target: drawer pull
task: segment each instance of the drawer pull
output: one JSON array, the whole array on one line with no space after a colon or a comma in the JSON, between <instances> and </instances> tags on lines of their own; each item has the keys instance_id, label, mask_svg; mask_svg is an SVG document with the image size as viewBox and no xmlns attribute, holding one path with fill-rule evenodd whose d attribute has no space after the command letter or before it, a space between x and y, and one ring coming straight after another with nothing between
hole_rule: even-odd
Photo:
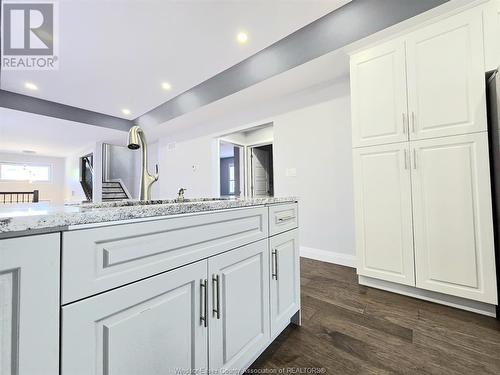
<instances>
[{"instance_id":1,"label":"drawer pull","mask_svg":"<svg viewBox=\"0 0 500 375\"><path fill-rule=\"evenodd\" d=\"M280 222L284 222L289 221L295 219L295 216L289 215L291 216L286 216L277 218L277 221Z\"/></svg>"},{"instance_id":2,"label":"drawer pull","mask_svg":"<svg viewBox=\"0 0 500 375\"><path fill-rule=\"evenodd\" d=\"M212 279L213 291L213 297L217 300L213 301L213 314L217 317L215 318L220 319L220 276L218 275L213 275Z\"/></svg>"},{"instance_id":3,"label":"drawer pull","mask_svg":"<svg viewBox=\"0 0 500 375\"><path fill-rule=\"evenodd\" d=\"M201 298L200 307L200 324L207 328L207 315L208 307L207 303L208 291L208 283L207 279L201 281L200 286L200 300Z\"/></svg>"}]
</instances>

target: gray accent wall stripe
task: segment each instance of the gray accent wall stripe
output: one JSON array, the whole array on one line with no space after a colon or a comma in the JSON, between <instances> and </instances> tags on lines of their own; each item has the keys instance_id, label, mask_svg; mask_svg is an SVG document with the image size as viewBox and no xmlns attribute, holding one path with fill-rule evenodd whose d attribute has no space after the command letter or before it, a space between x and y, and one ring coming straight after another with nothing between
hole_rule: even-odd
<instances>
[{"instance_id":1,"label":"gray accent wall stripe","mask_svg":"<svg viewBox=\"0 0 500 375\"><path fill-rule=\"evenodd\" d=\"M24 95L3 90L0 90L0 107L52 117L76 122L98 126L123 131L128 131L134 125L132 121L100 113L62 104Z\"/></svg>"},{"instance_id":2,"label":"gray accent wall stripe","mask_svg":"<svg viewBox=\"0 0 500 375\"><path fill-rule=\"evenodd\" d=\"M254 55L207 80L155 108L133 121L140 125L152 125L162 123L230 95L283 72L384 29L449 1L450 0L353 0L353 1L302 28Z\"/></svg>"}]
</instances>

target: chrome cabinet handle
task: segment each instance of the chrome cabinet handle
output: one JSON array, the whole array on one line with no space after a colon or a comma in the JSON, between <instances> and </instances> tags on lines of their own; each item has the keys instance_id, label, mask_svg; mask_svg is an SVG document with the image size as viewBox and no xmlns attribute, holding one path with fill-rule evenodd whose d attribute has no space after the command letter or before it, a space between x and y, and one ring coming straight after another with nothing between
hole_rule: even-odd
<instances>
[{"instance_id":1,"label":"chrome cabinet handle","mask_svg":"<svg viewBox=\"0 0 500 375\"><path fill-rule=\"evenodd\" d=\"M407 126L406 121L406 114L404 113L402 113L403 129L403 135L406 135Z\"/></svg>"},{"instance_id":2,"label":"chrome cabinet handle","mask_svg":"<svg viewBox=\"0 0 500 375\"><path fill-rule=\"evenodd\" d=\"M200 324L207 328L207 317L208 307L207 303L208 291L208 281L206 278L205 280L201 280L200 285Z\"/></svg>"},{"instance_id":3,"label":"chrome cabinet handle","mask_svg":"<svg viewBox=\"0 0 500 375\"><path fill-rule=\"evenodd\" d=\"M272 253L273 258L272 263L272 277L273 279L278 280L278 250L273 248Z\"/></svg>"},{"instance_id":4,"label":"chrome cabinet handle","mask_svg":"<svg viewBox=\"0 0 500 375\"><path fill-rule=\"evenodd\" d=\"M412 129L412 133L415 133L415 121L416 121L415 117L415 113L412 111L411 115Z\"/></svg>"},{"instance_id":5,"label":"chrome cabinet handle","mask_svg":"<svg viewBox=\"0 0 500 375\"><path fill-rule=\"evenodd\" d=\"M417 168L417 157L416 150L414 147L413 152L414 169L416 170Z\"/></svg>"},{"instance_id":6,"label":"chrome cabinet handle","mask_svg":"<svg viewBox=\"0 0 500 375\"><path fill-rule=\"evenodd\" d=\"M212 276L212 284L214 292L213 293L213 298L215 298L215 301L212 301L214 306L212 312L214 316L218 319L220 319L220 278L218 274Z\"/></svg>"},{"instance_id":7,"label":"chrome cabinet handle","mask_svg":"<svg viewBox=\"0 0 500 375\"><path fill-rule=\"evenodd\" d=\"M281 217L277 218L278 222L283 222L287 221L292 220L296 217L291 215L289 216Z\"/></svg>"},{"instance_id":8,"label":"chrome cabinet handle","mask_svg":"<svg viewBox=\"0 0 500 375\"><path fill-rule=\"evenodd\" d=\"M408 150L404 149L404 162L405 170L409 169L408 168L408 158L407 151Z\"/></svg>"}]
</instances>

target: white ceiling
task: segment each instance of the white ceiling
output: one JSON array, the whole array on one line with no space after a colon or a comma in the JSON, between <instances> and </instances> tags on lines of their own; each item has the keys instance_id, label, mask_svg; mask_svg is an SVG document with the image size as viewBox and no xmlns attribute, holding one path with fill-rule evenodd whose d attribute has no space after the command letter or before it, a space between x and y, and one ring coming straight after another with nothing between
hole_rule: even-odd
<instances>
[{"instance_id":1,"label":"white ceiling","mask_svg":"<svg viewBox=\"0 0 500 375\"><path fill-rule=\"evenodd\" d=\"M327 100L339 95L349 95L349 54L372 44L387 40L411 31L432 20L469 4L472 0L452 0L444 4L387 28L342 48L324 55L231 95L161 124L145 126L150 140L164 138L179 141L203 135L223 134L250 126L255 126L263 122L272 121L273 116Z\"/></svg>"},{"instance_id":2,"label":"white ceiling","mask_svg":"<svg viewBox=\"0 0 500 375\"><path fill-rule=\"evenodd\" d=\"M64 157L73 154L90 145L94 144L99 141L122 142L125 146L127 138L126 132L68 121L4 108L0 108L0 151L14 152L18 153L24 150L34 151L39 155L60 157Z\"/></svg>"},{"instance_id":3,"label":"white ceiling","mask_svg":"<svg viewBox=\"0 0 500 375\"><path fill-rule=\"evenodd\" d=\"M149 125L145 127L149 139L154 140L164 137L168 139L173 137L177 140L187 139L202 135L233 130L238 127L248 125L256 121L273 120L269 117L329 99L336 95L335 87L342 86L342 94L348 94L349 64L349 57L344 51L339 50L327 54L226 97L159 125Z\"/></svg>"},{"instance_id":4,"label":"white ceiling","mask_svg":"<svg viewBox=\"0 0 500 375\"><path fill-rule=\"evenodd\" d=\"M59 57L60 67L58 71L2 71L1 88L7 90L120 117L135 118L153 108L239 62L326 14L349 2L349 0L264 0L234 1L222 0L204 1L126 0L114 1L92 0L61 0L59 9L60 27L60 48ZM246 31L250 37L246 45L236 43L236 36L239 31ZM35 83L39 87L39 91L30 91L23 87L26 81ZM168 92L160 88L163 81L169 82L173 88ZM121 111L124 107L131 110L130 116L124 116Z\"/></svg>"},{"instance_id":5,"label":"white ceiling","mask_svg":"<svg viewBox=\"0 0 500 375\"><path fill-rule=\"evenodd\" d=\"M298 102L291 100L289 96L319 85L326 84L347 77L349 69L348 58L343 52L337 51L326 55L246 89L163 124L145 129L150 143L162 136L167 136L182 129L189 132L200 127L207 131L210 124L231 128L265 118L270 115L292 109L283 107L282 101L300 107L306 105L301 94ZM19 152L25 150L36 151L37 155L64 157L71 155L97 142L106 141L118 144L126 141L126 132L110 129L3 108L0 108L0 151Z\"/></svg>"}]
</instances>

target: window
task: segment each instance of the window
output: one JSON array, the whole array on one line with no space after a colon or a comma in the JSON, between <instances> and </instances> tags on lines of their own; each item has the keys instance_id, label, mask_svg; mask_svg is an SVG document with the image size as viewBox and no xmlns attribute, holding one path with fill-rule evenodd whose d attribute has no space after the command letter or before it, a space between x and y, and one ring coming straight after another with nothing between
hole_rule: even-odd
<instances>
[{"instance_id":1,"label":"window","mask_svg":"<svg viewBox=\"0 0 500 375\"><path fill-rule=\"evenodd\" d=\"M235 192L235 175L234 164L229 166L229 192L230 194L234 194Z\"/></svg>"},{"instance_id":2,"label":"window","mask_svg":"<svg viewBox=\"0 0 500 375\"><path fill-rule=\"evenodd\" d=\"M49 182L51 179L51 167L48 165L35 165L27 164L5 163L0 163L0 180L5 181L28 181Z\"/></svg>"}]
</instances>

